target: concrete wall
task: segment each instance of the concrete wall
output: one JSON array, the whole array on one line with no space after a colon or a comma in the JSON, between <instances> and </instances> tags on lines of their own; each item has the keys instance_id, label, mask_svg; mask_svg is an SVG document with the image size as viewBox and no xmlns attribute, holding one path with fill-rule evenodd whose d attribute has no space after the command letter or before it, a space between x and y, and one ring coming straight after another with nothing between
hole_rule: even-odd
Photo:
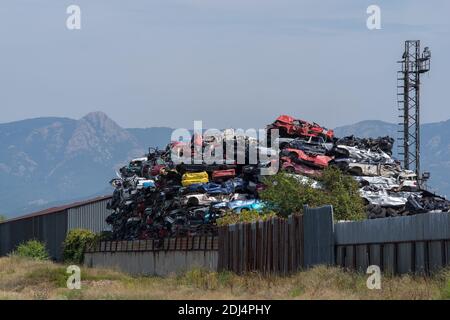
<instances>
[{"instance_id":1,"label":"concrete wall","mask_svg":"<svg viewBox=\"0 0 450 320\"><path fill-rule=\"evenodd\" d=\"M173 273L180 273L195 268L200 268L215 271L217 270L218 254L218 250L209 250L205 251L145 251L123 252L89 252L85 253L85 266L90 267L98 267L113 268L135 275L151 275L164 276Z\"/></svg>"}]
</instances>

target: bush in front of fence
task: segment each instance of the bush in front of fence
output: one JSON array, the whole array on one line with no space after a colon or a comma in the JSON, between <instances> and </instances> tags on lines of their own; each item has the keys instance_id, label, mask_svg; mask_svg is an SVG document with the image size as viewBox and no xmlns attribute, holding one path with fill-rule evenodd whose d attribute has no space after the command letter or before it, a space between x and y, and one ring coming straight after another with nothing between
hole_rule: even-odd
<instances>
[{"instance_id":1,"label":"bush in front of fence","mask_svg":"<svg viewBox=\"0 0 450 320\"><path fill-rule=\"evenodd\" d=\"M296 176L288 174L282 172L275 175L265 177L264 182L268 187L261 192L261 199L269 203L273 210L284 217L297 213L303 213L303 208L305 204L311 207L319 207L325 205L332 205L334 210L334 215L337 220L359 220L364 218L364 205L363 200L360 196L357 182L352 177L345 175L339 170L333 167L329 167L322 172L321 176L314 178L319 182L318 186L314 180L306 178L301 180Z\"/></svg>"},{"instance_id":2,"label":"bush in front of fence","mask_svg":"<svg viewBox=\"0 0 450 320\"><path fill-rule=\"evenodd\" d=\"M21 243L17 248L16 250L11 253L11 256L15 256L33 259L34 260L46 260L50 257L47 251L44 243L37 240L29 240L29 241Z\"/></svg>"},{"instance_id":3,"label":"bush in front of fence","mask_svg":"<svg viewBox=\"0 0 450 320\"><path fill-rule=\"evenodd\" d=\"M217 225L220 226L228 225L238 223L245 222L264 221L270 218L277 216L276 212L271 211L263 212L261 213L255 210L245 210L238 214L231 211L227 213L217 220Z\"/></svg>"},{"instance_id":4,"label":"bush in front of fence","mask_svg":"<svg viewBox=\"0 0 450 320\"><path fill-rule=\"evenodd\" d=\"M92 245L96 242L98 238L95 233L89 230L81 229L74 229L69 231L63 244L63 257L64 261L69 262L78 263L82 263L84 259L84 252L88 245Z\"/></svg>"}]
</instances>

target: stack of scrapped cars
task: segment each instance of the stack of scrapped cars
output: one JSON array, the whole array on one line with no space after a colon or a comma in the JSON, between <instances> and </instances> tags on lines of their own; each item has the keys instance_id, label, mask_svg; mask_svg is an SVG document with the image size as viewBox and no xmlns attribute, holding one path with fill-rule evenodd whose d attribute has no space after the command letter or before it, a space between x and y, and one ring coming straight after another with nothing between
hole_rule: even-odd
<instances>
[{"instance_id":1,"label":"stack of scrapped cars","mask_svg":"<svg viewBox=\"0 0 450 320\"><path fill-rule=\"evenodd\" d=\"M278 145L278 149L258 147L254 138L235 134L232 129L225 130L221 136L193 136L190 143L171 141L164 150L151 148L145 157L134 159L117 172L117 177L109 181L115 190L108 206L113 212L106 220L113 228L112 237L117 240L156 239L171 236L215 234L215 220L230 211L238 214L246 210L263 211L267 205L259 199L258 192L264 189L261 177L261 169L267 167L269 162L258 159L256 164L249 164L249 149L255 147L269 155L278 152L279 169L292 175L300 181L310 181L314 187L321 187L317 180L325 167L332 166L351 176L359 183L361 196L366 204L367 217L371 219L432 212L450 212L450 201L420 188L415 173L402 168L399 162L392 157L393 139L389 137L369 138L360 138L352 136L336 138L333 131L316 123L281 115L266 129L279 129L279 136L274 142ZM244 142L244 149L235 150L234 159L226 159L225 152L223 164L199 162L174 164L170 156L174 153L180 155L186 147L214 153L214 148L224 146L231 140L235 148L238 143Z\"/></svg>"},{"instance_id":2,"label":"stack of scrapped cars","mask_svg":"<svg viewBox=\"0 0 450 320\"><path fill-rule=\"evenodd\" d=\"M417 182L417 176L413 171L403 169L399 161L392 158L392 150L394 143L394 139L388 136L375 138L360 138L353 136L338 138L334 136L334 132L315 123L299 120L286 115L282 115L266 128L271 129L279 129L280 136L277 142L280 148L280 168L290 173L313 178L319 176L322 169L328 166L335 166L346 174L350 175L359 183L361 196L366 202L367 217L371 219L415 214L427 212L448 212L450 208L450 202L444 198L427 191L421 189Z\"/></svg>"},{"instance_id":3,"label":"stack of scrapped cars","mask_svg":"<svg viewBox=\"0 0 450 320\"><path fill-rule=\"evenodd\" d=\"M264 164L247 165L225 164L183 164L174 165L171 159L171 150L179 147L179 143L171 142L165 150L151 149L146 157L131 160L129 164L120 169L116 177L109 182L115 189L107 208L113 211L106 220L112 227L112 240L160 239L165 237L174 236L216 234L215 221L226 212L231 211L238 213L248 210L262 211L265 204L258 199L258 193L263 187L260 181L259 170Z\"/></svg>"}]
</instances>

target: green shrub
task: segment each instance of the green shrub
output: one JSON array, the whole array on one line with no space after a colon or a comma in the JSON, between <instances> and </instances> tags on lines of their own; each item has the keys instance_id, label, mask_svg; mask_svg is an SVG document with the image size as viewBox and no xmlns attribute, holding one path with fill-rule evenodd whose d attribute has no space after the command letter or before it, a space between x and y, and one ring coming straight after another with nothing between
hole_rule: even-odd
<instances>
[{"instance_id":1,"label":"green shrub","mask_svg":"<svg viewBox=\"0 0 450 320\"><path fill-rule=\"evenodd\" d=\"M72 229L67 235L63 245L63 257L64 261L69 262L78 263L82 263L84 259L84 252L87 246L94 244L97 239L96 235L92 232L88 230L82 229Z\"/></svg>"},{"instance_id":2,"label":"green shrub","mask_svg":"<svg viewBox=\"0 0 450 320\"><path fill-rule=\"evenodd\" d=\"M360 220L365 218L364 210L364 202L359 192L359 185L352 177L344 174L338 169L333 167L329 167L323 171L320 181L326 194L328 203L332 205L335 218L338 220Z\"/></svg>"},{"instance_id":3,"label":"green shrub","mask_svg":"<svg viewBox=\"0 0 450 320\"><path fill-rule=\"evenodd\" d=\"M0 222L6 221L7 219L5 215L0 214Z\"/></svg>"},{"instance_id":4,"label":"green shrub","mask_svg":"<svg viewBox=\"0 0 450 320\"><path fill-rule=\"evenodd\" d=\"M276 213L272 211L269 211L261 213L255 210L245 210L240 213L236 213L231 211L226 213L226 214L217 220L217 225L220 226L238 223L240 222L244 222L263 221L276 216Z\"/></svg>"},{"instance_id":5,"label":"green shrub","mask_svg":"<svg viewBox=\"0 0 450 320\"><path fill-rule=\"evenodd\" d=\"M312 181L307 180L303 181L297 179L293 176L281 172L275 175L265 177L264 182L267 186L266 190L261 192L261 199L269 203L273 210L277 211L280 215L285 217L291 214L298 213L302 213L304 205L312 207L317 207L325 205L333 205L334 215L337 220L358 220L364 218L364 204L359 192L358 184L350 176L344 175L338 168L328 167L323 171L321 176L317 180L320 182L321 188L312 188Z\"/></svg>"},{"instance_id":6,"label":"green shrub","mask_svg":"<svg viewBox=\"0 0 450 320\"><path fill-rule=\"evenodd\" d=\"M286 217L291 214L302 213L304 204L313 207L321 205L323 200L323 192L320 190L312 187L312 181L299 181L293 176L281 172L275 175L265 177L264 182L268 187L260 193L261 199L269 203L269 206L276 211L282 216Z\"/></svg>"},{"instance_id":7,"label":"green shrub","mask_svg":"<svg viewBox=\"0 0 450 320\"><path fill-rule=\"evenodd\" d=\"M41 242L36 240L30 240L28 241L20 244L15 251L13 251L12 255L22 257L28 258L36 260L46 260L50 257L49 256L44 243Z\"/></svg>"},{"instance_id":8,"label":"green shrub","mask_svg":"<svg viewBox=\"0 0 450 320\"><path fill-rule=\"evenodd\" d=\"M362 220L365 216L364 203L359 192L359 185L351 176L343 174L340 170L334 167L329 167L324 170L322 175L319 179L323 187L323 189L326 195L324 198L328 203L324 203L333 205L334 215L337 220Z\"/></svg>"}]
</instances>

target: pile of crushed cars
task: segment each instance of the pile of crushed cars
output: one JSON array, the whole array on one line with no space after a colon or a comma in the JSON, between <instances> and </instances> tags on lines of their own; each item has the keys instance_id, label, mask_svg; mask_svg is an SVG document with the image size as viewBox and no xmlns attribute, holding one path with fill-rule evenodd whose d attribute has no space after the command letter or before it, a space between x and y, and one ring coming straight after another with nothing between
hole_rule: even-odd
<instances>
[{"instance_id":1,"label":"pile of crushed cars","mask_svg":"<svg viewBox=\"0 0 450 320\"><path fill-rule=\"evenodd\" d=\"M110 183L115 189L107 208L114 211L105 221L112 226L113 240L158 239L170 236L199 235L212 234L216 233L215 223L216 219L228 211L240 212L246 210L262 210L264 205L258 198L258 192L263 186L260 180L259 170L262 164L250 165L220 164L182 164L174 165L171 159L171 150L178 146L172 142L163 150L151 149L146 157L132 160L129 165L121 168L117 178L112 179Z\"/></svg>"},{"instance_id":2,"label":"pile of crushed cars","mask_svg":"<svg viewBox=\"0 0 450 320\"><path fill-rule=\"evenodd\" d=\"M366 201L366 212L369 219L409 215L428 212L448 212L450 208L450 202L443 197L421 189L417 182L417 176L413 171L403 169L399 161L392 158L392 151L394 139L390 137L362 138L351 136L340 138L335 137L333 131L322 127L315 123L310 123L287 116L281 116L268 128L278 128L280 133L279 139L281 168L292 173L307 176L311 178L320 174L322 168L329 166L334 166L351 176L359 183L361 197Z\"/></svg>"},{"instance_id":3,"label":"pile of crushed cars","mask_svg":"<svg viewBox=\"0 0 450 320\"><path fill-rule=\"evenodd\" d=\"M146 157L134 159L126 166L121 168L114 179L109 182L115 189L108 208L114 212L106 219L113 229L113 240L159 239L172 236L215 234L215 221L225 213L231 211L239 213L245 210L264 210L265 204L258 197L258 192L264 189L261 177L261 170L269 164L258 159L257 164L249 164L247 157L242 165L235 161L230 164L198 164L184 163L175 165L171 158L173 151L180 147L180 142L170 142L164 150L150 149ZM398 161L392 158L393 139L389 137L363 139L352 136L341 138L334 137L334 132L317 124L282 115L266 129L279 129L278 150L265 147L267 153L279 152L279 169L302 179L316 180L323 169L333 165L352 177L359 183L361 196L365 199L368 218L372 219L437 211L442 212L450 210L450 202L443 198L420 188L417 183L417 178L414 172L403 169ZM195 135L190 146L203 148L211 144L207 136L197 141ZM241 138L226 130L223 134L223 138L237 140ZM245 158L252 143L251 138L245 136ZM240 155L237 151L234 160Z\"/></svg>"}]
</instances>

